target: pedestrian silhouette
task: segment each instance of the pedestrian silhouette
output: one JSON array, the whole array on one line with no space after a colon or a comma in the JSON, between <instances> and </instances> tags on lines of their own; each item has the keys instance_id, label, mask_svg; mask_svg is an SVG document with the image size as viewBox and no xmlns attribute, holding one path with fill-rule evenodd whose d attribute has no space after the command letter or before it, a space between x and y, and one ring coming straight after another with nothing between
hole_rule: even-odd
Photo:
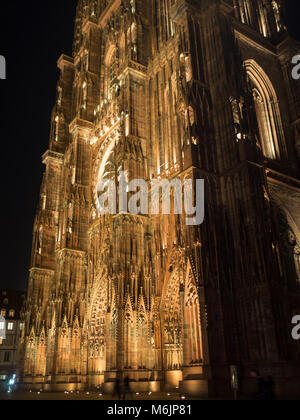
<instances>
[{"instance_id":1,"label":"pedestrian silhouette","mask_svg":"<svg viewBox=\"0 0 300 420\"><path fill-rule=\"evenodd\" d=\"M251 372L251 377L255 379L256 379L257 385L257 389L255 394L254 395L254 400L261 401L272 400L276 400L274 388L275 390L275 384L273 378L269 375L267 379L265 379L260 375L258 371L254 370L252 371Z\"/></svg>"},{"instance_id":2,"label":"pedestrian silhouette","mask_svg":"<svg viewBox=\"0 0 300 420\"><path fill-rule=\"evenodd\" d=\"M275 388L275 383L272 377L270 376L269 375L266 381L266 389L267 393L266 398L268 400L273 400L273 401L277 399L276 397Z\"/></svg>"},{"instance_id":3,"label":"pedestrian silhouette","mask_svg":"<svg viewBox=\"0 0 300 420\"><path fill-rule=\"evenodd\" d=\"M121 399L121 387L120 380L121 379L117 378L115 388L115 393L117 396L120 401Z\"/></svg>"},{"instance_id":4,"label":"pedestrian silhouette","mask_svg":"<svg viewBox=\"0 0 300 420\"><path fill-rule=\"evenodd\" d=\"M130 387L129 385L130 381L128 376L126 376L124 380L123 393L123 400L126 400L126 394L129 393L130 393Z\"/></svg>"}]
</instances>

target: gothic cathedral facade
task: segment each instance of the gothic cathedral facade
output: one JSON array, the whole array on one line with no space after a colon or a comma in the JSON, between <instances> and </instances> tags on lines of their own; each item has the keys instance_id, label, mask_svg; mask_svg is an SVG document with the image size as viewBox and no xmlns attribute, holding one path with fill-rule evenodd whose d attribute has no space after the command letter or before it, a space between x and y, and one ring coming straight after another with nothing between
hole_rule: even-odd
<instances>
[{"instance_id":1,"label":"gothic cathedral facade","mask_svg":"<svg viewBox=\"0 0 300 420\"><path fill-rule=\"evenodd\" d=\"M56 103L53 110L49 149L43 156L45 170L34 227L27 303L23 313L26 324L21 341L19 380L24 387L65 390L91 389L101 387L108 393L117 378L129 376L133 390L181 389L186 394L221 396L230 395L234 371L245 393L250 385L250 371L255 368L274 378L281 395L290 392L300 380L300 344L291 337L293 316L300 313L300 82L292 78L292 59L298 48L287 34L282 18L282 1L265 0L78 0L72 58L63 54L57 63L60 70ZM129 179L205 179L205 220L201 226L187 226L184 215L152 215L127 213L100 215L97 209L97 185L105 176L117 180L121 169Z\"/></svg>"}]
</instances>

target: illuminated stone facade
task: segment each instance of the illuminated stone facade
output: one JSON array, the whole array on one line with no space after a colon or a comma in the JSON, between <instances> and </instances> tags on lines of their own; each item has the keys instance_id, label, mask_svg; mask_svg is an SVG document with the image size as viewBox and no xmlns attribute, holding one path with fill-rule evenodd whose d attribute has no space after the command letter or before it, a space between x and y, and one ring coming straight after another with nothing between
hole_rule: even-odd
<instances>
[{"instance_id":1,"label":"illuminated stone facade","mask_svg":"<svg viewBox=\"0 0 300 420\"><path fill-rule=\"evenodd\" d=\"M244 394L250 389L250 369L255 368L274 376L280 394L289 393L300 374L300 347L291 338L291 318L300 312L300 183L299 179L300 83L291 78L291 59L297 50L287 34L281 20L280 2L268 0L78 0L73 58L62 55L57 64L61 72L53 114L49 149L44 156L45 171L34 229L32 258L25 318L26 324L20 351L20 382L29 387L44 385L45 389L81 389L102 386L108 392L117 376L129 376L135 389L154 390L163 385L169 388L182 387L183 392L205 395L231 395L230 366L237 366ZM119 170L125 171L128 179L179 178L205 179L205 223L198 227L185 226L185 216L139 216L128 214L99 217L96 206L98 180L108 175L117 179Z\"/></svg>"}]
</instances>

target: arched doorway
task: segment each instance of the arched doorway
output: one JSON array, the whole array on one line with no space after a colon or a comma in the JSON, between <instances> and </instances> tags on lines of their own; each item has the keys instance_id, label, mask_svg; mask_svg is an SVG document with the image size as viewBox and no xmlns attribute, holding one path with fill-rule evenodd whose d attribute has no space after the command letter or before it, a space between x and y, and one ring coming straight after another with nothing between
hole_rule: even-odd
<instances>
[{"instance_id":1,"label":"arched doorway","mask_svg":"<svg viewBox=\"0 0 300 420\"><path fill-rule=\"evenodd\" d=\"M163 368L165 375L165 381L166 385L174 388L179 386L179 382L183 380L186 372L187 376L192 375L197 376L203 373L203 348L199 296L192 272L188 263L186 271L179 266L171 273L163 294L161 315L162 333L162 346Z\"/></svg>"},{"instance_id":2,"label":"arched doorway","mask_svg":"<svg viewBox=\"0 0 300 420\"><path fill-rule=\"evenodd\" d=\"M172 387L178 387L179 383L182 379L183 357L183 339L182 335L183 321L183 272L179 267L174 270L169 279L163 294L161 315L162 335L162 365L165 376L165 384Z\"/></svg>"}]
</instances>

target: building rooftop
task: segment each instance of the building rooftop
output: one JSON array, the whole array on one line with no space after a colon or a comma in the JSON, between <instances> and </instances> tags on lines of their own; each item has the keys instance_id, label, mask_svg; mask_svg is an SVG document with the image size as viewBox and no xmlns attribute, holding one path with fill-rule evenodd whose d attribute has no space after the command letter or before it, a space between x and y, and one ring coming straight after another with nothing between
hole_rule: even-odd
<instances>
[{"instance_id":1,"label":"building rooftop","mask_svg":"<svg viewBox=\"0 0 300 420\"><path fill-rule=\"evenodd\" d=\"M3 289L0 289L0 315L4 316L7 320L11 319L19 320L22 307L24 303L25 297L25 291L19 291ZM5 314L3 313L5 310Z\"/></svg>"}]
</instances>

